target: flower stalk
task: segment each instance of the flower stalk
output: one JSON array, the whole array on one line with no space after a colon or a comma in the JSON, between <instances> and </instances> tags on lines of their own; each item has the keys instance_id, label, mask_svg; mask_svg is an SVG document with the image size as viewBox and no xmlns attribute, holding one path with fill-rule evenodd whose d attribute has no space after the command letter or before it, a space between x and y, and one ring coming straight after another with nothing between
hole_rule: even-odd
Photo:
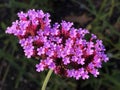
<instances>
[{"instance_id":1,"label":"flower stalk","mask_svg":"<svg viewBox=\"0 0 120 90\"><path fill-rule=\"evenodd\" d=\"M53 70L51 69L50 69L43 83L42 90L46 90L46 87L50 78L50 77L52 74Z\"/></svg>"}]
</instances>

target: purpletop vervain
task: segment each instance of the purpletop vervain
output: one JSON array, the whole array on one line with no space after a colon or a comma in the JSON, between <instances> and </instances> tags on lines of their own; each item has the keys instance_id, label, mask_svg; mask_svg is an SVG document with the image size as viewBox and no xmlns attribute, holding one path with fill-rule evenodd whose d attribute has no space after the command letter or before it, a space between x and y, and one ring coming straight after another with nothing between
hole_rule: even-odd
<instances>
[{"instance_id":1,"label":"purpletop vervain","mask_svg":"<svg viewBox=\"0 0 120 90\"><path fill-rule=\"evenodd\" d=\"M12 23L12 26L7 28L6 33L12 34L18 37L19 38L19 42L23 48L24 50L25 56L27 56L27 58L36 57L40 58L40 63L36 65L36 71L40 72L48 68L48 69L52 69L55 73L61 75L61 76L70 77L76 78L77 80L81 78L83 79L87 79L89 78L89 74L91 74L95 77L100 74L99 73L98 68L102 68L102 62L106 62L108 61L108 57L105 53L105 48L103 44L102 45L102 40L97 39L97 35L91 34L88 30L84 29L81 28L77 29L73 27L73 23L69 22L63 21L59 24L60 23L56 23L52 25L49 23L51 22L50 15L49 13L45 13L41 10L36 10L32 9L34 10L30 10L26 13L21 12L19 13L18 14L19 19Z\"/></svg>"}]
</instances>

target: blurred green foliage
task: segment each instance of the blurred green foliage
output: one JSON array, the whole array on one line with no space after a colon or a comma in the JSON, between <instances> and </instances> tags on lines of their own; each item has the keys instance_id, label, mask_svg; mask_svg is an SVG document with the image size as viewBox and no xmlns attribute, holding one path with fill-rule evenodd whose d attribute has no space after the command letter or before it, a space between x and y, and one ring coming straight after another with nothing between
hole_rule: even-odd
<instances>
[{"instance_id":1,"label":"blurred green foliage","mask_svg":"<svg viewBox=\"0 0 120 90\"><path fill-rule=\"evenodd\" d=\"M5 31L8 26L10 26L13 21L17 19L17 17L16 13L22 10L26 11L29 9L41 9L46 12L50 12L52 14L51 18L53 18L55 22L59 22L60 19L64 19L65 17L70 15L70 13L75 13L73 14L79 16L80 11L81 13L82 14L87 13L88 17L92 17L92 20L86 23L85 22L85 26L78 24L78 27L84 27L88 28L91 32L95 34L101 39L102 39L107 49L107 53L110 59L109 63L104 63L103 67L100 71L100 75L97 79L91 76L91 78L87 80L79 80L77 81L73 79L65 78L52 74L51 78L47 87L47 90L120 90L120 0L3 0L1 1L0 2L0 90L15 90L13 89L20 90L40 90L45 77L47 73L47 71L42 72L38 74L35 70L35 65L38 61L33 59L28 59L25 57L22 49L18 43L18 40L14 36L5 34ZM77 12L74 11L77 10Z\"/></svg>"}]
</instances>

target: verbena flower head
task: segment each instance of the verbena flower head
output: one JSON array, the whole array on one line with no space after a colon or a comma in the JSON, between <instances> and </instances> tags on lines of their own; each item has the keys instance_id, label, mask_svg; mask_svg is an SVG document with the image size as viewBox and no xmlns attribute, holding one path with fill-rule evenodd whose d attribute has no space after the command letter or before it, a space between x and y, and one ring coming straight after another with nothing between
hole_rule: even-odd
<instances>
[{"instance_id":1,"label":"verbena flower head","mask_svg":"<svg viewBox=\"0 0 120 90\"><path fill-rule=\"evenodd\" d=\"M67 77L72 77L76 79L80 79L80 78L84 79L88 79L90 74L91 74L95 77L100 74L99 73L98 68L102 68L102 62L106 62L108 61L108 57L105 53L105 49L103 43L102 45L102 40L97 39L97 35L91 34L88 30L84 29L81 28L77 29L73 27L73 23L64 21L63 20L60 24L56 23L51 26L50 23L50 15L47 13L45 13L41 10L37 10L36 12L33 8L33 10L29 10L26 14L22 12L18 13L19 20L14 21L12 25L12 26L7 28L6 33L13 34L18 37L20 41L19 42L23 48L25 53L25 57L26 55L28 57L26 58L37 57L40 59L40 63L36 65L36 71L40 72L46 69L51 69L57 74Z\"/></svg>"}]
</instances>

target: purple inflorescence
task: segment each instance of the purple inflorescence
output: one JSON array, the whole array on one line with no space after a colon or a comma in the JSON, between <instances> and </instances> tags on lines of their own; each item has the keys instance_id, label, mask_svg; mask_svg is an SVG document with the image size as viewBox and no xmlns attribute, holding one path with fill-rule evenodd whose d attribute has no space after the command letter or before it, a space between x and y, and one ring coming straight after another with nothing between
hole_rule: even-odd
<instances>
[{"instance_id":1,"label":"purple inflorescence","mask_svg":"<svg viewBox=\"0 0 120 90\"><path fill-rule=\"evenodd\" d=\"M63 20L60 24L56 23L55 24L51 26L50 23L51 20L49 19L50 15L47 13L45 13L41 10L37 10L37 11L33 9L34 10L30 10L26 13L21 12L19 13L18 14L19 19L12 23L12 26L7 28L6 33L12 34L18 37L20 41L19 42L23 48L24 50L25 56L27 56L27 58L35 57L40 58L40 63L36 65L36 71L40 72L46 69L51 69L57 74L62 75L60 76L71 77L76 78L77 80L81 78L83 79L87 79L89 78L89 74L93 74L94 77L97 77L99 74L98 68L101 68L102 62L106 62L108 61L108 57L105 53L105 49L103 43L102 45L102 40L97 39L96 35L92 34L87 30L81 28L77 29L73 27L73 23L64 21Z\"/></svg>"}]
</instances>

